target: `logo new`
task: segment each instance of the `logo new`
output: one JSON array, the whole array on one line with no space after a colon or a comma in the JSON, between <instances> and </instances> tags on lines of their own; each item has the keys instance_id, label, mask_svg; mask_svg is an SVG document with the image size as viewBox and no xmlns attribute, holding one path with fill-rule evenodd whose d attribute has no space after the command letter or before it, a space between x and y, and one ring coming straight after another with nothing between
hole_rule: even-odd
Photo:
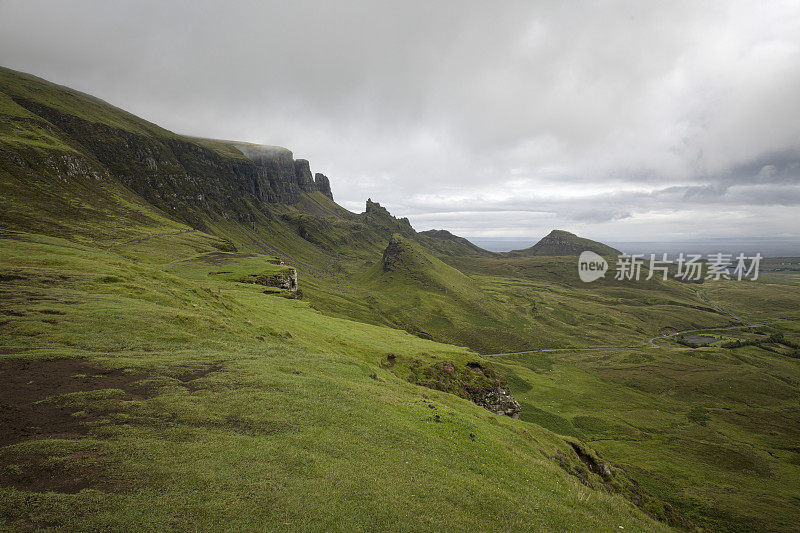
<instances>
[{"instance_id":1,"label":"logo new","mask_svg":"<svg viewBox=\"0 0 800 533\"><path fill-rule=\"evenodd\" d=\"M608 269L608 263L603 257L591 251L585 251L580 254L578 261L578 271L580 279L584 282L591 282L603 277Z\"/></svg>"}]
</instances>

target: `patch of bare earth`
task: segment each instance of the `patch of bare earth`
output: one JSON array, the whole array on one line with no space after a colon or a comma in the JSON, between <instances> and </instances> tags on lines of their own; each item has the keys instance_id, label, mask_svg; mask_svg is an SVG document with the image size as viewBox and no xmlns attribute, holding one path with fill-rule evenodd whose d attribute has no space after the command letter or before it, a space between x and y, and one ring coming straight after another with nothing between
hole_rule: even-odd
<instances>
[{"instance_id":1,"label":"patch of bare earth","mask_svg":"<svg viewBox=\"0 0 800 533\"><path fill-rule=\"evenodd\" d=\"M87 431L86 422L90 421L90 415L74 416L78 409L56 403L42 401L58 395L104 389L122 389L129 398L142 398L149 394L147 390L135 384L143 375L130 373L120 369L107 369L79 359L40 360L9 359L0 361L0 447L35 439L58 438L73 438L85 435Z\"/></svg>"},{"instance_id":2,"label":"patch of bare earth","mask_svg":"<svg viewBox=\"0 0 800 533\"><path fill-rule=\"evenodd\" d=\"M0 361L0 485L33 492L75 493L88 488L112 492L114 488L103 473L103 459L99 454L89 451L78 451L59 456L34 448L19 449L10 445L27 441L46 439L70 439L82 437L88 432L87 422L91 422L97 416L87 413L77 414L78 409L55 401L44 401L63 394L104 389L122 389L128 398L143 398L150 392L135 383L144 377L118 369L110 370L79 359L40 360L8 359Z\"/></svg>"},{"instance_id":3,"label":"patch of bare earth","mask_svg":"<svg viewBox=\"0 0 800 533\"><path fill-rule=\"evenodd\" d=\"M104 465L108 460L94 450L49 452L47 446L12 446L19 443L48 439L77 439L86 436L93 423L106 413L59 401L57 397L65 394L108 389L119 389L125 393L124 399L141 399L153 396L158 390L154 387L145 387L139 383L146 378L154 376L117 369L107 369L82 359L37 360L13 358L0 360L0 485L33 492L76 493L89 488L111 493L119 489L105 474ZM199 388L196 381L222 368L218 365L198 368L184 367L177 376L178 380L193 390Z\"/></svg>"}]
</instances>

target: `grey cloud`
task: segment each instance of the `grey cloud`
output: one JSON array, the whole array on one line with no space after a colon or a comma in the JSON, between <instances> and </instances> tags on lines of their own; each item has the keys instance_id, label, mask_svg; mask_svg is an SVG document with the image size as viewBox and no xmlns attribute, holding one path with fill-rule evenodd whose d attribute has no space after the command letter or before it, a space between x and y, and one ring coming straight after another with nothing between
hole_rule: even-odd
<instances>
[{"instance_id":1,"label":"grey cloud","mask_svg":"<svg viewBox=\"0 0 800 533\"><path fill-rule=\"evenodd\" d=\"M789 3L733 2L502 2L375 2L346 0L334 2L132 2L8 0L0 3L0 63L87 91L178 132L286 146L331 178L336 199L357 210L369 195L426 230L431 224L474 232L540 235L555 226L571 226L594 236L636 232L643 239L657 239L664 231L666 214L687 232L702 208L725 215L726 225L709 225L703 231L750 235L771 234L781 228L794 234L800 165L800 5Z\"/></svg>"}]
</instances>

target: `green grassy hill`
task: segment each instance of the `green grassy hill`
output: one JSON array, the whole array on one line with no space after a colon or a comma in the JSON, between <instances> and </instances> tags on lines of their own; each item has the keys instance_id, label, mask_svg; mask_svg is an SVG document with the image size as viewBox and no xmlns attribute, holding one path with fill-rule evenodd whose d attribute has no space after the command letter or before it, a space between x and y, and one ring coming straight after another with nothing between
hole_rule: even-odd
<instances>
[{"instance_id":1,"label":"green grassy hill","mask_svg":"<svg viewBox=\"0 0 800 533\"><path fill-rule=\"evenodd\" d=\"M394 329L327 317L264 280L296 267L302 280L328 287L374 253L379 256L391 234L416 235L406 221L396 219L372 202L361 216L344 211L322 193L300 189L294 203L269 202L229 178L252 167L229 144L181 138L89 97L5 69L0 77L2 99L0 278L2 282L0 369L3 436L0 445L0 527L12 529L283 529L288 525L300 529L562 529L578 522L596 530L611 524L644 530L663 528L630 501L623 471L592 475L581 482L574 472L584 468L584 459L558 435L476 406L476 396L506 385L487 362L465 349L424 340ZM437 261L431 275L462 276L456 270ZM618 479L619 488L606 487L608 479Z\"/></svg>"},{"instance_id":2,"label":"green grassy hill","mask_svg":"<svg viewBox=\"0 0 800 533\"><path fill-rule=\"evenodd\" d=\"M459 298L464 298L474 301L483 296L471 279L456 269L435 258L416 243L395 233L391 238L383 254L381 263L373 266L370 273L373 278L388 281L388 285L402 284L407 285L418 285L452 294Z\"/></svg>"},{"instance_id":3,"label":"green grassy hill","mask_svg":"<svg viewBox=\"0 0 800 533\"><path fill-rule=\"evenodd\" d=\"M585 251L592 251L604 257L619 255L619 251L611 247L601 243L580 237L564 230L553 230L534 245L528 248L520 250L514 250L505 254L510 257L541 256L576 256Z\"/></svg>"},{"instance_id":4,"label":"green grassy hill","mask_svg":"<svg viewBox=\"0 0 800 533\"><path fill-rule=\"evenodd\" d=\"M615 256L617 251L563 232L523 253L492 254L446 232L418 232L371 199L361 214L342 209L288 149L239 150L241 143L178 136L91 97L3 68L0 77L0 399L0 529L96 529L513 530L631 530L690 529L791 531L800 517L798 439L800 375L797 280L777 266L758 283L683 284L672 280L579 282L574 255L586 248ZM721 344L693 349L669 339L650 349L648 339L681 331L743 325L724 310L761 325L758 329L724 331L728 349ZM519 421L492 407L510 391L522 407ZM561 348L592 348L488 357L479 354ZM299 277L298 293L281 287L293 272Z\"/></svg>"},{"instance_id":5,"label":"green grassy hill","mask_svg":"<svg viewBox=\"0 0 800 533\"><path fill-rule=\"evenodd\" d=\"M203 235L182 235L126 247L124 254L55 237L6 232L0 250L0 270L3 281L0 373L4 431L0 448L0 525L13 531L40 528L75 529L354 529L431 530L452 529L564 529L577 522L596 530L612 524L642 531L660 527L625 498L604 487L588 488L567 472L584 464L570 446L549 431L490 412L459 396L416 385L410 378L415 369L447 363L459 372L469 371L467 364L487 365L466 350L422 340L400 331L324 317L302 302L263 293L258 285L226 280L198 269L215 251Z\"/></svg>"},{"instance_id":6,"label":"green grassy hill","mask_svg":"<svg viewBox=\"0 0 800 533\"><path fill-rule=\"evenodd\" d=\"M252 147L244 151L255 153L253 161L236 148L237 143L180 137L101 102L7 69L0 78L0 87L19 112L33 118L72 150L62 164L65 170L51 166L52 156L19 148L26 137L18 128L14 142L0 146L3 186L10 188L0 218L9 228L90 240L103 238L103 245L114 246L149 236L193 230L215 236L220 251L276 255L299 270L304 297L324 313L401 328L424 337L465 346L484 352L574 345L580 322L595 322L596 312L585 313L580 293L565 304L548 293L550 288L510 279L501 258L473 246L463 239L439 232L417 233L405 219L397 219L378 203L368 200L363 214L347 212L296 173L296 162L289 150L272 147L263 154ZM499 275L487 277L484 270L457 287L433 291L421 285L364 284L364 277L380 260L387 243L394 233L416 242L429 254L460 270L463 261L496 260ZM717 317L687 307L694 298L691 290L684 290L672 312L689 310L685 320L699 326L711 325ZM618 313L609 325L625 337L641 335L638 314ZM415 307L404 305L400 295L419 304ZM85 171L97 176L94 180L84 180ZM558 267L559 274L569 275L567 268Z\"/></svg>"},{"instance_id":7,"label":"green grassy hill","mask_svg":"<svg viewBox=\"0 0 800 533\"><path fill-rule=\"evenodd\" d=\"M499 255L483 249L472 243L466 239L455 235L446 230L426 230L418 233L417 238L427 248L440 257L476 256L485 257L491 257Z\"/></svg>"}]
</instances>

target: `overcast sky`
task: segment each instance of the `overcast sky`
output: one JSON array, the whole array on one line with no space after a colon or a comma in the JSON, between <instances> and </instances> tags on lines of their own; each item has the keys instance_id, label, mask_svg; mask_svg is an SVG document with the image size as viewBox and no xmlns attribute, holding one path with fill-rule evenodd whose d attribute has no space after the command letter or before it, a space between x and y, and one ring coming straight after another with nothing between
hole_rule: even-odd
<instances>
[{"instance_id":1,"label":"overcast sky","mask_svg":"<svg viewBox=\"0 0 800 533\"><path fill-rule=\"evenodd\" d=\"M179 133L285 146L331 178L334 196L341 205L360 213L368 196L400 216L408 216L417 229L444 228L465 236L537 238L557 227L593 238L619 241L754 236L800 237L800 3L718 1L548 2L334 1L304 2L52 2L0 0L0 64L83 90Z\"/></svg>"}]
</instances>

